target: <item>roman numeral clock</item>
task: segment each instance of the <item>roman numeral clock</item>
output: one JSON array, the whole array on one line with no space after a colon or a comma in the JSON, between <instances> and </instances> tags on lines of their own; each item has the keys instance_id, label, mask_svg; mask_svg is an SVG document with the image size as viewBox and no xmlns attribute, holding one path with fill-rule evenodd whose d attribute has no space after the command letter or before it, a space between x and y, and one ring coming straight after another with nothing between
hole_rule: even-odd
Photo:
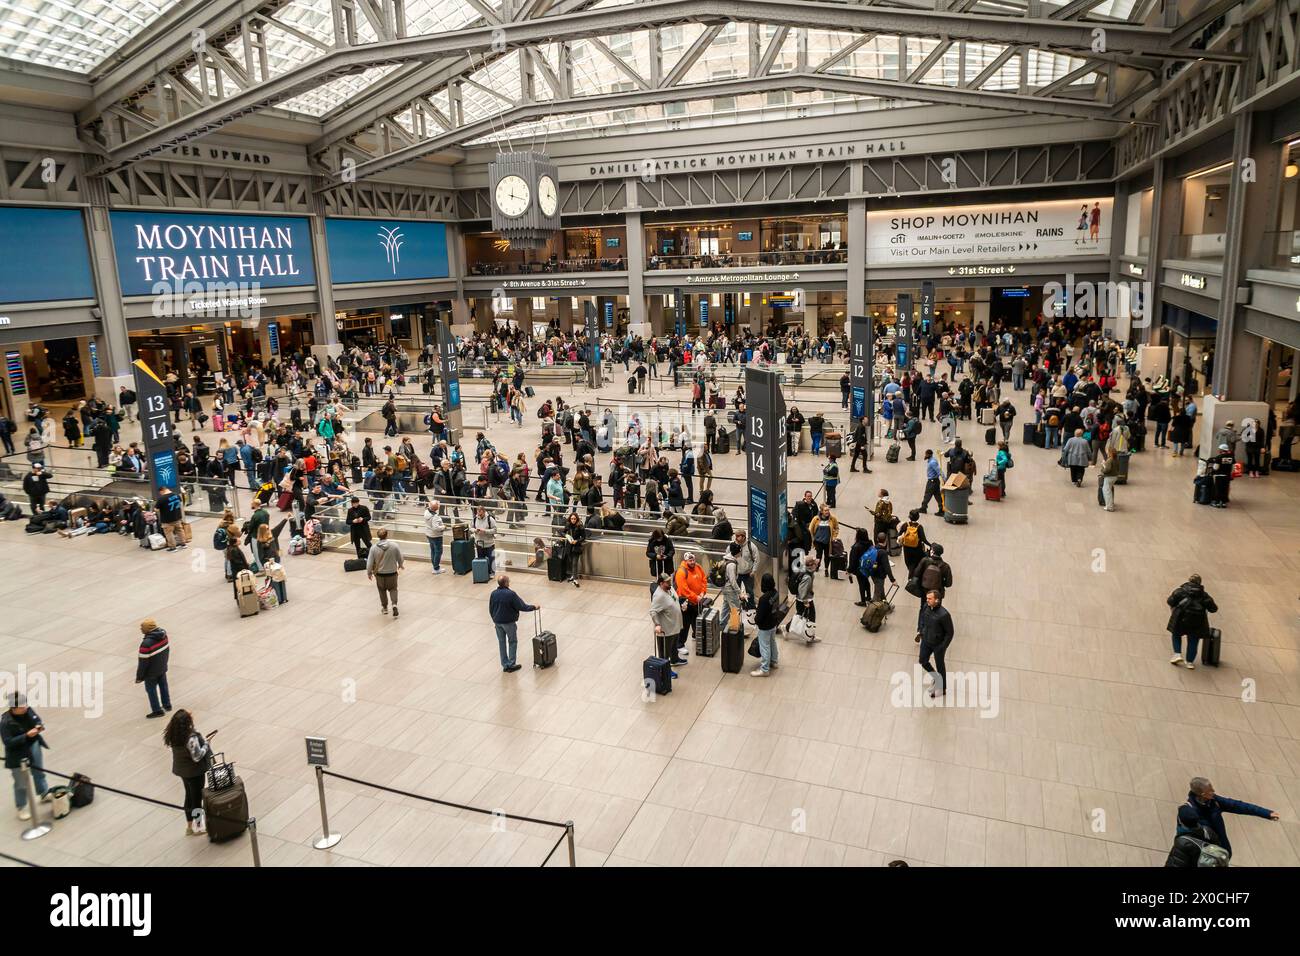
<instances>
[{"instance_id":1,"label":"roman numeral clock","mask_svg":"<svg viewBox=\"0 0 1300 956\"><path fill-rule=\"evenodd\" d=\"M517 248L541 249L560 226L558 187L558 169L545 155L534 152L500 152L489 166L489 186L492 205L492 227Z\"/></svg>"}]
</instances>

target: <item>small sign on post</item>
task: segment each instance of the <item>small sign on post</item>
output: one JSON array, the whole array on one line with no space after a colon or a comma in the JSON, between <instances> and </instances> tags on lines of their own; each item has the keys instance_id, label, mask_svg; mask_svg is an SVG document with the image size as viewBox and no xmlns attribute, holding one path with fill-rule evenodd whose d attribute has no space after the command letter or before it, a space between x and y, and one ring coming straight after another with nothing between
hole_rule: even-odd
<instances>
[{"instance_id":1,"label":"small sign on post","mask_svg":"<svg viewBox=\"0 0 1300 956\"><path fill-rule=\"evenodd\" d=\"M307 762L309 766L318 766L325 767L329 766L327 743L327 738L309 736L305 738L307 755Z\"/></svg>"}]
</instances>

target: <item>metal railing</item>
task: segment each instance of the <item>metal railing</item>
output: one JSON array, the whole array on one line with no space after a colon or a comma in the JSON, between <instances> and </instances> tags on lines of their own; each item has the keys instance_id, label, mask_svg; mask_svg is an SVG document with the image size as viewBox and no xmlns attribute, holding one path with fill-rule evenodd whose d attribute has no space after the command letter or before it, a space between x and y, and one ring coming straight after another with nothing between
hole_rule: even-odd
<instances>
[{"instance_id":1,"label":"metal railing","mask_svg":"<svg viewBox=\"0 0 1300 956\"><path fill-rule=\"evenodd\" d=\"M750 253L651 255L647 257L646 266L647 270L718 270L761 267L776 267L842 264L848 261L848 249L807 249Z\"/></svg>"},{"instance_id":2,"label":"metal railing","mask_svg":"<svg viewBox=\"0 0 1300 956\"><path fill-rule=\"evenodd\" d=\"M542 261L500 262L475 262L470 264L468 277L529 275L561 273L581 273L611 271L626 271L627 263L624 257L582 257L566 259L550 259Z\"/></svg>"},{"instance_id":3,"label":"metal railing","mask_svg":"<svg viewBox=\"0 0 1300 956\"><path fill-rule=\"evenodd\" d=\"M48 500L59 501L73 495L83 495L90 498L122 501L135 499L152 500L153 495L149 476L134 472L111 472L106 469L77 466L60 466L50 465L46 471L51 484ZM180 490L186 498L185 511L190 515L218 517L227 509L240 516L238 497L227 481L206 477L179 479ZM22 488L23 474L0 473L0 490L19 501L26 500Z\"/></svg>"}]
</instances>

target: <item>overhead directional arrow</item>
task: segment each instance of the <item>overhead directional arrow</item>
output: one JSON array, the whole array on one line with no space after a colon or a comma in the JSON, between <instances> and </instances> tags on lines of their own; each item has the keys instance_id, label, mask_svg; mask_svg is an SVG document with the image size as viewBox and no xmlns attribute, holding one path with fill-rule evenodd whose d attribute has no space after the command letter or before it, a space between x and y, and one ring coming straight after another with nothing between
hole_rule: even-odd
<instances>
[{"instance_id":1,"label":"overhead directional arrow","mask_svg":"<svg viewBox=\"0 0 1300 956\"><path fill-rule=\"evenodd\" d=\"M951 275L955 275L957 270L956 271L956 267L950 267L948 270L948 274Z\"/></svg>"}]
</instances>

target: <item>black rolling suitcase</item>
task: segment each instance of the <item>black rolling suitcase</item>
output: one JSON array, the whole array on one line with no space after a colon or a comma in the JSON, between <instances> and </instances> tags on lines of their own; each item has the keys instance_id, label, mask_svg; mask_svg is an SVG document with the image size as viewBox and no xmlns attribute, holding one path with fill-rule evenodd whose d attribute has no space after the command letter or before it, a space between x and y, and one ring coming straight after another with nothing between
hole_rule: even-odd
<instances>
[{"instance_id":1,"label":"black rolling suitcase","mask_svg":"<svg viewBox=\"0 0 1300 956\"><path fill-rule=\"evenodd\" d=\"M729 453L730 445L730 433L724 428L719 428L716 437L716 451L720 454L725 454Z\"/></svg>"},{"instance_id":2,"label":"black rolling suitcase","mask_svg":"<svg viewBox=\"0 0 1300 956\"><path fill-rule=\"evenodd\" d=\"M536 611L535 616L535 635L533 639L533 667L548 668L555 663L557 656L557 646L556 637L553 632L542 630L540 626L540 611Z\"/></svg>"},{"instance_id":3,"label":"black rolling suitcase","mask_svg":"<svg viewBox=\"0 0 1300 956\"><path fill-rule=\"evenodd\" d=\"M1033 445L1038 444L1036 437L1039 428L1033 423L1027 422L1022 425L1022 443L1026 445Z\"/></svg>"},{"instance_id":4,"label":"black rolling suitcase","mask_svg":"<svg viewBox=\"0 0 1300 956\"><path fill-rule=\"evenodd\" d=\"M985 441L987 445L992 445L996 444L996 425L995 427L986 428Z\"/></svg>"},{"instance_id":5,"label":"black rolling suitcase","mask_svg":"<svg viewBox=\"0 0 1300 956\"><path fill-rule=\"evenodd\" d=\"M737 631L724 630L721 641L721 667L724 673L740 673L744 660L745 652L743 627Z\"/></svg>"},{"instance_id":6,"label":"black rolling suitcase","mask_svg":"<svg viewBox=\"0 0 1300 956\"><path fill-rule=\"evenodd\" d=\"M1202 505L1210 505L1212 498L1212 478L1207 475L1203 476L1199 476L1194 479L1194 503Z\"/></svg>"},{"instance_id":7,"label":"black rolling suitcase","mask_svg":"<svg viewBox=\"0 0 1300 956\"><path fill-rule=\"evenodd\" d=\"M1220 667L1221 641L1221 631L1216 628L1210 628L1208 637L1202 643L1202 663L1207 666Z\"/></svg>"},{"instance_id":8,"label":"black rolling suitcase","mask_svg":"<svg viewBox=\"0 0 1300 956\"><path fill-rule=\"evenodd\" d=\"M213 755L213 762L207 774L206 784L202 792L202 804L205 828L210 842L219 843L236 838L246 832L249 816L247 796L243 782L235 773L233 764L224 762L224 754Z\"/></svg>"},{"instance_id":9,"label":"black rolling suitcase","mask_svg":"<svg viewBox=\"0 0 1300 956\"><path fill-rule=\"evenodd\" d=\"M627 381L628 385L628 394L635 394L637 390L637 377L634 375L629 377Z\"/></svg>"},{"instance_id":10,"label":"black rolling suitcase","mask_svg":"<svg viewBox=\"0 0 1300 956\"><path fill-rule=\"evenodd\" d=\"M566 580L565 558L554 555L547 558L547 572L548 580L555 582L562 582Z\"/></svg>"}]
</instances>

